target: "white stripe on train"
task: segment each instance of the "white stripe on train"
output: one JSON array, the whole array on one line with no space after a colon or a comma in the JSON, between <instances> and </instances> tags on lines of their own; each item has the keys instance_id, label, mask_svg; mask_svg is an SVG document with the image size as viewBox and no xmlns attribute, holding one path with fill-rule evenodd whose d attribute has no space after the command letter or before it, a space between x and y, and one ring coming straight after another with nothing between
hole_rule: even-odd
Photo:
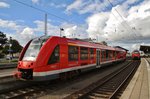
<instances>
[{"instance_id":1,"label":"white stripe on train","mask_svg":"<svg viewBox=\"0 0 150 99\"><path fill-rule=\"evenodd\" d=\"M90 67L95 67L93 66L97 67L96 64L90 64L88 65L78 66L64 69L57 70L42 72L33 72L33 77L36 76L45 76L52 75L65 72L71 71L79 69L82 69ZM116 61L120 61L123 59L119 59L117 60L112 60L114 61L110 60L112 61L102 62L101 65L108 63L110 63ZM98 67L99 67L99 66L98 65Z\"/></svg>"}]
</instances>

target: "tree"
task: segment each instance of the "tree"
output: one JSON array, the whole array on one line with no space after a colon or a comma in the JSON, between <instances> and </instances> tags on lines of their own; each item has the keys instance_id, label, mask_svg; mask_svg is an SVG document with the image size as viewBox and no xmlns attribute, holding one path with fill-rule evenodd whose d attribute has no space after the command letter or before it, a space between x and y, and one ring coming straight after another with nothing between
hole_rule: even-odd
<instances>
[{"instance_id":1,"label":"tree","mask_svg":"<svg viewBox=\"0 0 150 99\"><path fill-rule=\"evenodd\" d=\"M16 53L21 52L22 48L23 48L19 43L17 40L13 39L11 39L8 45L7 43L4 47L2 52L6 54L9 54L9 50L12 55L13 57L13 53ZM9 44L11 44L11 48L10 45Z\"/></svg>"},{"instance_id":2,"label":"tree","mask_svg":"<svg viewBox=\"0 0 150 99\"><path fill-rule=\"evenodd\" d=\"M107 46L107 42L105 41L100 42L102 43L102 44Z\"/></svg>"},{"instance_id":3,"label":"tree","mask_svg":"<svg viewBox=\"0 0 150 99\"><path fill-rule=\"evenodd\" d=\"M7 43L6 33L5 35L4 33L0 31L0 46L2 46Z\"/></svg>"},{"instance_id":4,"label":"tree","mask_svg":"<svg viewBox=\"0 0 150 99\"><path fill-rule=\"evenodd\" d=\"M9 54L8 49L9 51L9 46L7 45L5 45L2 51L2 53L7 54Z\"/></svg>"},{"instance_id":5,"label":"tree","mask_svg":"<svg viewBox=\"0 0 150 99\"><path fill-rule=\"evenodd\" d=\"M21 51L23 47L19 44L20 43L16 40L14 39L9 42L12 44L11 49L13 52L14 53L22 52Z\"/></svg>"}]
</instances>

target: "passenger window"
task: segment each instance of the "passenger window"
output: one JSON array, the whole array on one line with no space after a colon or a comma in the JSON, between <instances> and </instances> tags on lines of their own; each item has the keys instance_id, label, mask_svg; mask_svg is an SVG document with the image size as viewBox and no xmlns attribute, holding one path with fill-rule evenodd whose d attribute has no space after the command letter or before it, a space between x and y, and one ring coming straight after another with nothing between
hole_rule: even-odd
<instances>
[{"instance_id":1,"label":"passenger window","mask_svg":"<svg viewBox=\"0 0 150 99\"><path fill-rule=\"evenodd\" d=\"M105 59L105 52L107 51L103 50L101 52L101 56L103 62Z\"/></svg>"},{"instance_id":2,"label":"passenger window","mask_svg":"<svg viewBox=\"0 0 150 99\"><path fill-rule=\"evenodd\" d=\"M70 61L74 61L78 60L78 47L76 46L68 46L68 57L69 55L68 60Z\"/></svg>"},{"instance_id":3,"label":"passenger window","mask_svg":"<svg viewBox=\"0 0 150 99\"><path fill-rule=\"evenodd\" d=\"M94 49L92 48L90 48L90 59L94 59Z\"/></svg>"},{"instance_id":4,"label":"passenger window","mask_svg":"<svg viewBox=\"0 0 150 99\"><path fill-rule=\"evenodd\" d=\"M48 64L58 63L59 61L60 54L59 53L59 46L57 45L54 50L49 59Z\"/></svg>"},{"instance_id":5,"label":"passenger window","mask_svg":"<svg viewBox=\"0 0 150 99\"><path fill-rule=\"evenodd\" d=\"M81 47L80 50L81 55L80 53L80 59L83 60L87 60L88 58L88 48L84 47Z\"/></svg>"},{"instance_id":6,"label":"passenger window","mask_svg":"<svg viewBox=\"0 0 150 99\"><path fill-rule=\"evenodd\" d=\"M110 59L109 58L109 50L106 50L106 60Z\"/></svg>"}]
</instances>

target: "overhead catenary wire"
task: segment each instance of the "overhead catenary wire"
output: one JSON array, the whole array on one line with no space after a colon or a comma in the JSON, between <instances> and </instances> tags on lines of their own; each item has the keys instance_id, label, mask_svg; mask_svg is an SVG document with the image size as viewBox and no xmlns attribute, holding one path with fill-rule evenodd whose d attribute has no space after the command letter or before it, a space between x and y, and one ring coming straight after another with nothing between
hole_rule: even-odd
<instances>
[{"instance_id":1,"label":"overhead catenary wire","mask_svg":"<svg viewBox=\"0 0 150 99\"><path fill-rule=\"evenodd\" d=\"M67 22L72 23L72 22L68 20L58 16L47 11L36 7L26 3L22 2L18 0L13 0L16 2L23 5L31 8L39 11L43 13L47 13L49 15L57 18ZM136 34L133 30L129 25L130 24L126 23L125 19L124 19L117 9L114 8L114 9L118 14L121 18L123 20L124 20L126 24L130 27L132 32L135 33L135 37L136 35ZM129 31L131 31L127 28L129 27L127 27L123 24L121 23L123 26L124 27ZM111 0L107 0L111 5L113 8L113 4L109 1ZM112 13L115 17L117 19L116 15L113 13Z\"/></svg>"},{"instance_id":2,"label":"overhead catenary wire","mask_svg":"<svg viewBox=\"0 0 150 99\"><path fill-rule=\"evenodd\" d=\"M122 27L129 32L131 31L127 28L129 27L126 27L126 25L122 23L120 19L118 19L118 18L112 10L112 14L117 21L121 23ZM106 4L104 3L103 3L106 8L108 8ZM115 33L116 33L116 26L115 28ZM109 43L113 45L113 43L109 42ZM109 38L106 38L106 42L108 39ZM124 37L121 38L124 39ZM134 36L133 38L135 38ZM107 31L107 33L108 33L108 32ZM116 34L115 34L115 35L116 35Z\"/></svg>"},{"instance_id":3,"label":"overhead catenary wire","mask_svg":"<svg viewBox=\"0 0 150 99\"><path fill-rule=\"evenodd\" d=\"M112 14L118 22L120 22L123 27L128 31L131 31L120 21L114 13L113 11ZM104 2L104 5L107 9L107 6ZM115 27L115 31L116 33L116 29Z\"/></svg>"},{"instance_id":4,"label":"overhead catenary wire","mask_svg":"<svg viewBox=\"0 0 150 99\"><path fill-rule=\"evenodd\" d=\"M130 29L135 35L136 36L135 39L136 40L137 35L136 34L134 30L133 32L133 29L131 27L126 21L117 9L114 8L114 9L118 14L120 17ZM110 4L113 8L113 5L111 1L110 0L107 0Z\"/></svg>"},{"instance_id":5,"label":"overhead catenary wire","mask_svg":"<svg viewBox=\"0 0 150 99\"><path fill-rule=\"evenodd\" d=\"M55 17L64 21L72 23L68 20L63 18L49 12L42 9L36 7L23 2L17 0L13 0L16 2L23 5L31 8L37 10L41 12L46 13L51 16Z\"/></svg>"}]
</instances>

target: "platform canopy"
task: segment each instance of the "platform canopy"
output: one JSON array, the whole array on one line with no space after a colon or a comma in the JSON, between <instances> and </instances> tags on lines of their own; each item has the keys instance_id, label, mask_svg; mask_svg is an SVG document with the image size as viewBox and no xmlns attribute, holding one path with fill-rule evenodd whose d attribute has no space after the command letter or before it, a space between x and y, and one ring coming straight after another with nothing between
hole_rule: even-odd
<instances>
[{"instance_id":1,"label":"platform canopy","mask_svg":"<svg viewBox=\"0 0 150 99\"><path fill-rule=\"evenodd\" d=\"M150 46L146 45L141 45L140 47L140 51L142 51L146 54L149 54L150 52Z\"/></svg>"},{"instance_id":2,"label":"platform canopy","mask_svg":"<svg viewBox=\"0 0 150 99\"><path fill-rule=\"evenodd\" d=\"M124 48L120 46L114 46L114 48L118 48L122 49L126 51L130 51L129 50Z\"/></svg>"}]
</instances>

